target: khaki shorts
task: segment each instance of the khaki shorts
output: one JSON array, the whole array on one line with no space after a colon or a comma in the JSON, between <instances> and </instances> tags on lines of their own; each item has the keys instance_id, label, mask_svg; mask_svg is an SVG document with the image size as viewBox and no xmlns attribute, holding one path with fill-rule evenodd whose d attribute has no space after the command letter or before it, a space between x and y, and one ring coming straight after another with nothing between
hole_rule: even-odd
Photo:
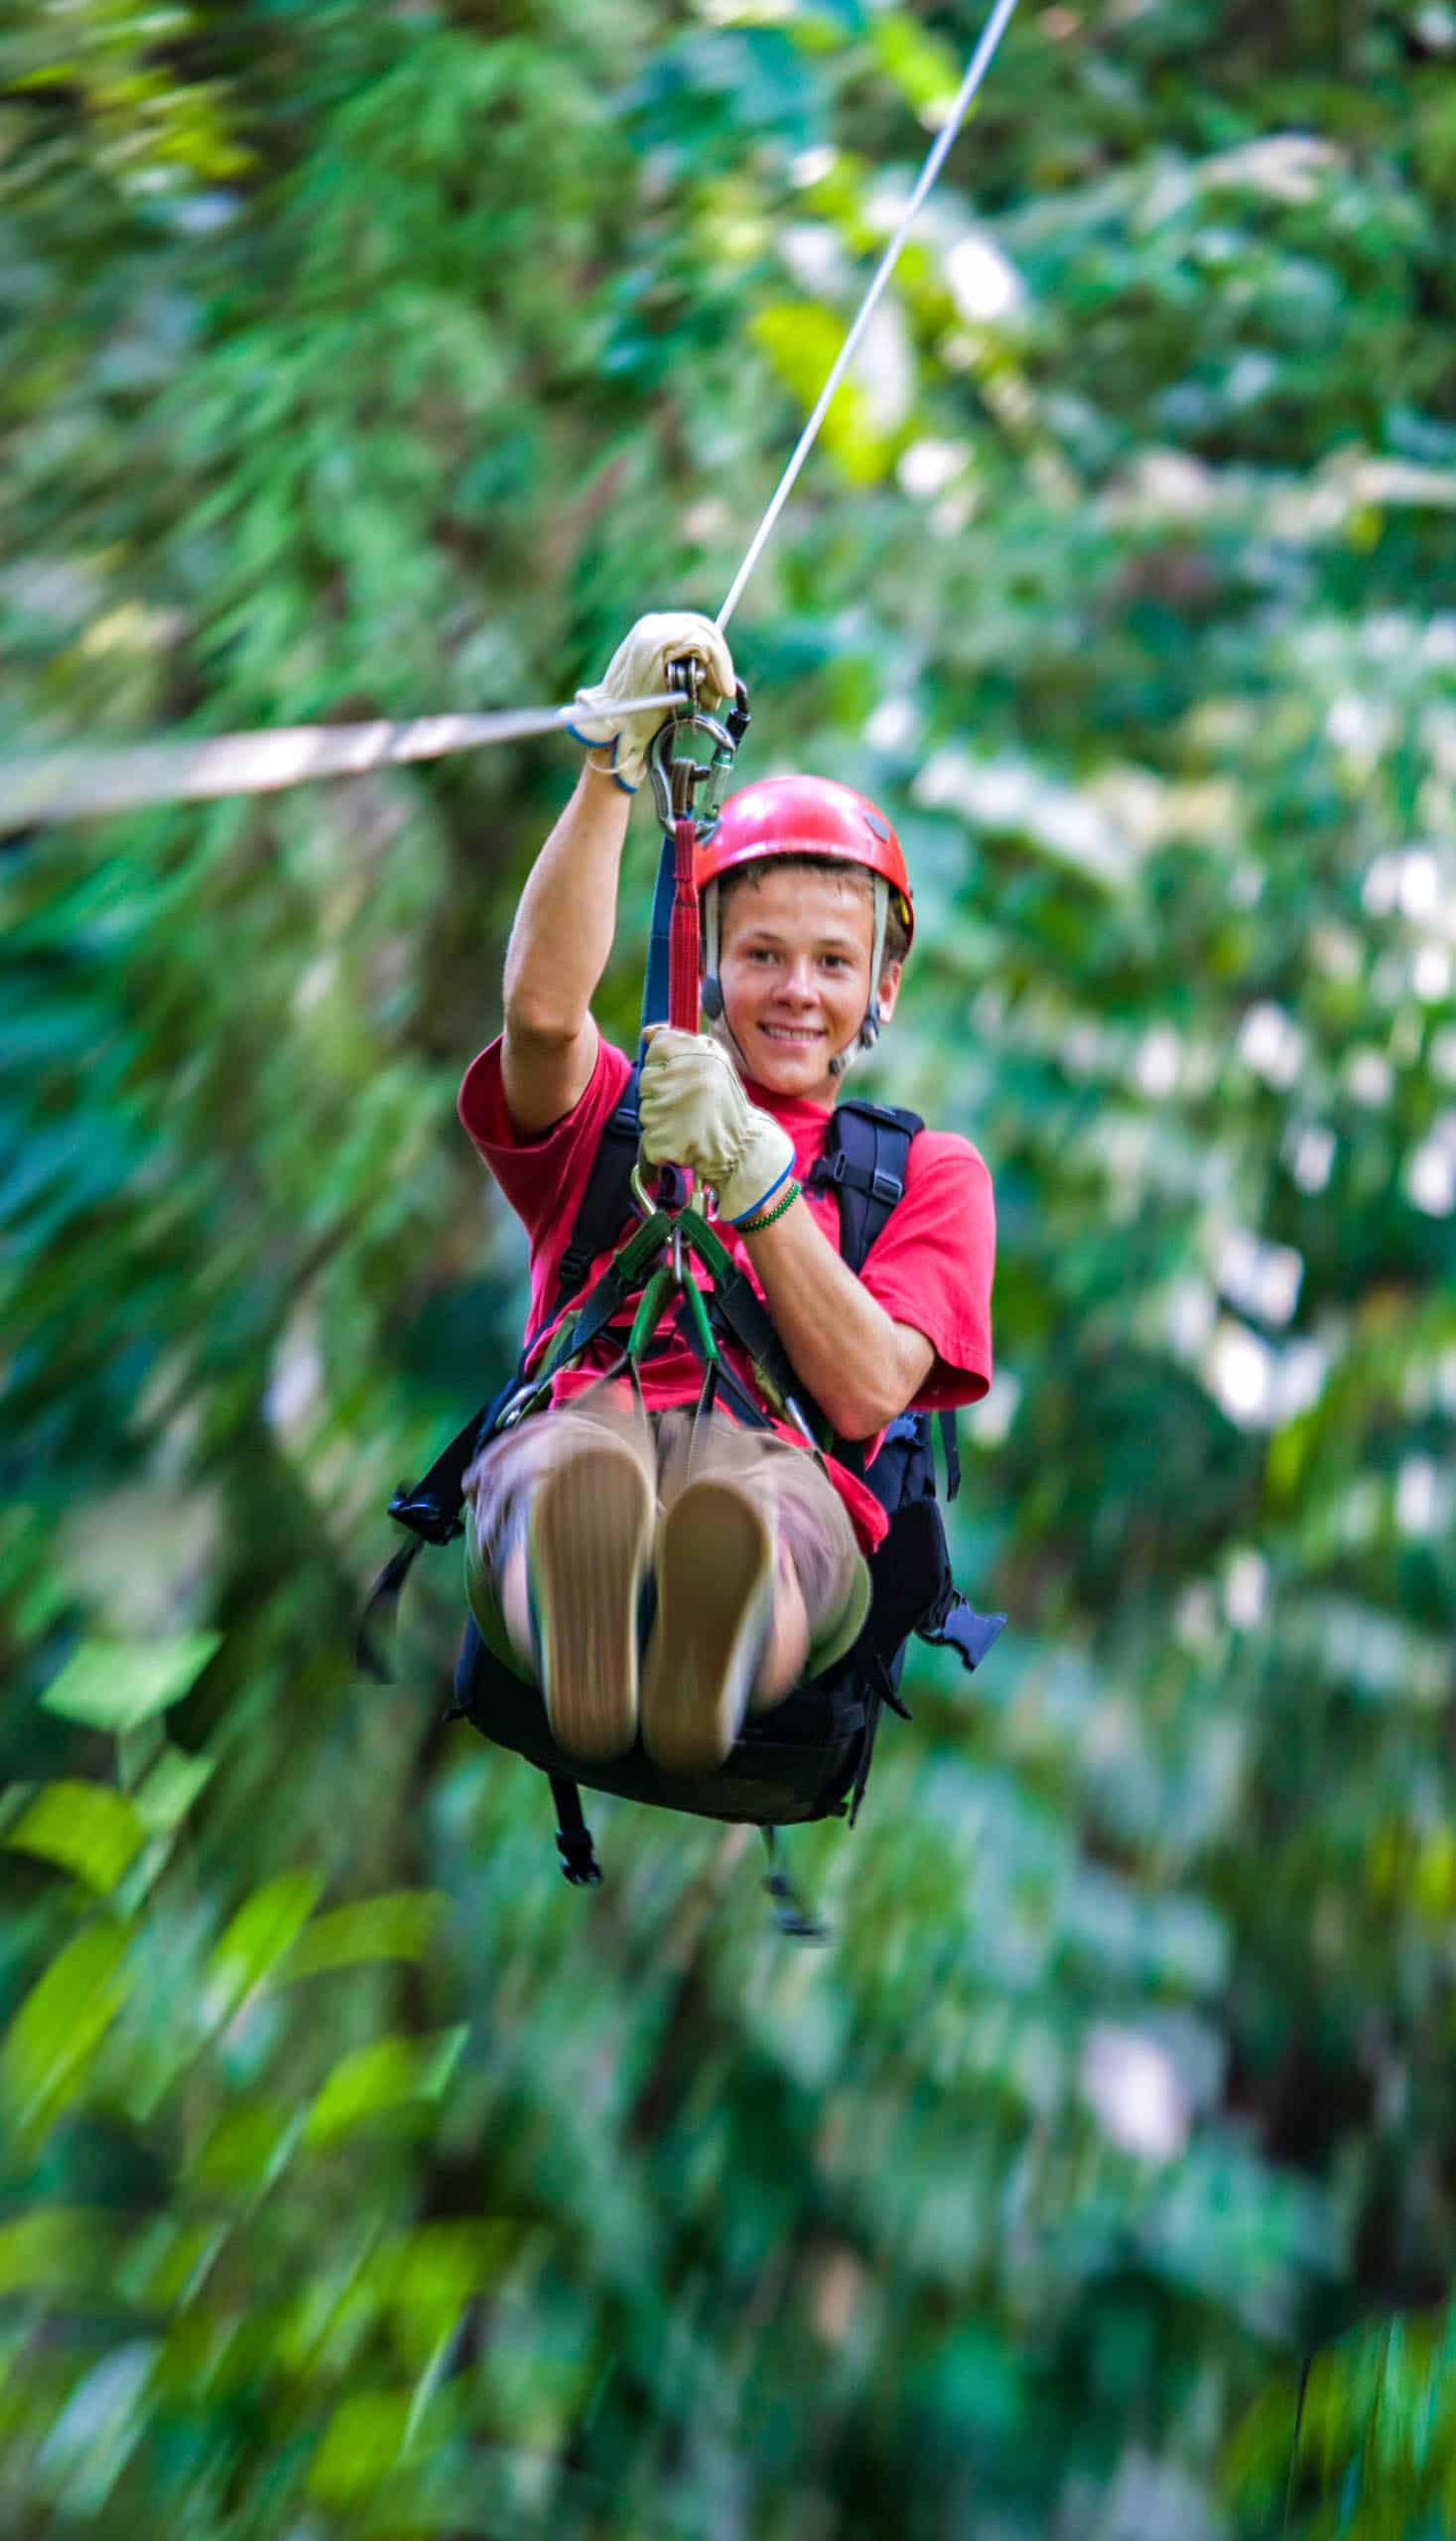
<instances>
[{"instance_id":1,"label":"khaki shorts","mask_svg":"<svg viewBox=\"0 0 1456 2541\"><path fill-rule=\"evenodd\" d=\"M819 1675L857 1641L870 1606L870 1580L845 1505L814 1455L771 1432L746 1429L715 1410L699 1421L689 1408L641 1414L604 1392L537 1412L490 1442L465 1474L465 1573L467 1600L486 1645L518 1675L523 1668L505 1633L493 1582L525 1523L531 1493L545 1474L606 1430L630 1444L654 1474L659 1509L668 1507L690 1480L707 1471L746 1477L757 1499L775 1508L779 1545L792 1562L809 1620L811 1646L805 1675Z\"/></svg>"}]
</instances>

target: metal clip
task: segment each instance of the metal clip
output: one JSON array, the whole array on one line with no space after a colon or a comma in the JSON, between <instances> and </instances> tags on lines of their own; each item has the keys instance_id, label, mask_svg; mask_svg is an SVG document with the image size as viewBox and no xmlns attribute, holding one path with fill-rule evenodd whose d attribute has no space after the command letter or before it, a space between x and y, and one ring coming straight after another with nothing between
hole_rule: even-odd
<instances>
[{"instance_id":1,"label":"metal clip","mask_svg":"<svg viewBox=\"0 0 1456 2541\"><path fill-rule=\"evenodd\" d=\"M738 681L735 704L725 723L697 708L695 691L684 690L684 701L660 728L651 744L648 761L656 810L662 827L670 831L681 811L690 811L703 835L717 819L717 797L726 771L732 766L737 743L749 721L746 688ZM703 762L677 755L678 738L689 731L703 732L715 744L712 758ZM696 677L696 657L687 657L683 663L671 665L669 675L676 687L679 671ZM705 789L701 809L696 802L700 789Z\"/></svg>"}]
</instances>

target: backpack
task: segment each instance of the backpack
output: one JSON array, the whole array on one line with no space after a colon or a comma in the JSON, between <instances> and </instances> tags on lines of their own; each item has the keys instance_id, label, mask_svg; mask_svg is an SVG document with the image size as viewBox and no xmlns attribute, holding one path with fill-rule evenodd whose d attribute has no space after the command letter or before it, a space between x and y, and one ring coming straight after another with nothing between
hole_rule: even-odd
<instances>
[{"instance_id":1,"label":"backpack","mask_svg":"<svg viewBox=\"0 0 1456 2541\"><path fill-rule=\"evenodd\" d=\"M596 1885L601 1877L577 1789L581 1784L641 1803L762 1827L770 1852L769 1886L785 1929L805 1936L815 1932L774 1863L774 1828L833 1815L859 1816L880 1715L886 1706L909 1717L897 1690L909 1637L956 1649L968 1671L975 1669L1003 1628L1004 1615L979 1615L954 1586L936 1485L932 1414L906 1411L891 1423L867 1468L854 1447L835 1446L887 1511L890 1529L868 1561L873 1598L860 1641L818 1678L806 1679L769 1712L750 1715L733 1750L713 1775L681 1779L660 1774L642 1750L588 1768L555 1746L538 1689L511 1673L467 1620L449 1713L544 1771L552 1785L564 1876L574 1885ZM635 1068L620 1103L609 1118L561 1264L555 1297L538 1332L528 1337L517 1374L458 1434L421 1483L395 1493L389 1513L415 1537L380 1575L365 1615L395 1595L422 1541L444 1543L460 1533L463 1474L517 1397L541 1332L555 1323L631 1216L629 1181L638 1146ZM833 1109L826 1148L808 1178L810 1189L833 1189L839 1206L842 1258L857 1274L903 1193L910 1144L924 1123L912 1112L850 1098ZM805 1399L756 1291L740 1273L710 1296L710 1316L787 1391ZM953 1414L939 1414L950 1499L960 1484ZM766 1415L743 1390L725 1377L722 1388L748 1425L766 1425ZM603 1327L621 1300L608 1294L599 1313ZM360 1655L373 1666L365 1629Z\"/></svg>"}]
</instances>

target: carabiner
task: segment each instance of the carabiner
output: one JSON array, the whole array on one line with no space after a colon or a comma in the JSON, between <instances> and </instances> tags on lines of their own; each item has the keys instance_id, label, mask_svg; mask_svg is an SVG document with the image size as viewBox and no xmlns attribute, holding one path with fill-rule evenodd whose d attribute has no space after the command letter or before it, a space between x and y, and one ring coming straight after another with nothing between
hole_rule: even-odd
<instances>
[{"instance_id":1,"label":"carabiner","mask_svg":"<svg viewBox=\"0 0 1456 2541\"><path fill-rule=\"evenodd\" d=\"M701 838L718 820L718 797L725 774L732 765L737 747L749 724L748 691L741 680L735 683L735 702L724 721L699 710L696 700L697 657L690 656L670 666L669 675L675 686L678 671L685 673L684 702L660 728L651 744L648 761L656 810L663 830L670 832L676 819L685 812L692 815ZM676 756L678 736L689 730L703 731L715 744L712 758L704 761ZM700 787L704 790L701 809L696 802Z\"/></svg>"}]
</instances>

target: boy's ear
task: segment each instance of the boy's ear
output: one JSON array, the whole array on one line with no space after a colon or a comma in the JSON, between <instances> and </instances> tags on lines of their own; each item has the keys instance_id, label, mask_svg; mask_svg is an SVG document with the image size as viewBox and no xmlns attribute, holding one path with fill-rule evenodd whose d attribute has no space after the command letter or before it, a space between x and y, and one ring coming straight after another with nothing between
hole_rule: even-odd
<instances>
[{"instance_id":1,"label":"boy's ear","mask_svg":"<svg viewBox=\"0 0 1456 2541\"><path fill-rule=\"evenodd\" d=\"M903 965L899 960L886 962L881 969L877 995L877 1003L880 1020L886 1024L893 1014L901 980Z\"/></svg>"}]
</instances>

